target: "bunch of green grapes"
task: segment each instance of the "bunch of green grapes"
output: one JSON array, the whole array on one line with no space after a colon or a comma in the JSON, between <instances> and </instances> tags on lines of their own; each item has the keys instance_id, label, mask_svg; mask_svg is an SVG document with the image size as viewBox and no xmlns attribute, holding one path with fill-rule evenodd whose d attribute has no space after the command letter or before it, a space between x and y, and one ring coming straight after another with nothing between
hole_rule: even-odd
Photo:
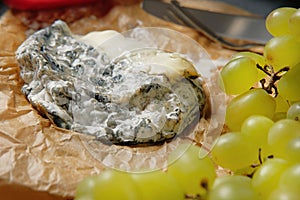
<instances>
[{"instance_id":1,"label":"bunch of green grapes","mask_svg":"<svg viewBox=\"0 0 300 200\"><path fill-rule=\"evenodd\" d=\"M186 198L196 198L200 196L205 197L209 189L212 185L216 176L215 167L212 161L209 157L199 158L200 147L186 143L178 146L176 150L169 155L168 161L169 165L167 172L164 172L159 170L151 172L128 173L114 170L107 170L96 176L87 177L78 185L76 193L76 200L136 200L134 199L143 200L163 199L166 200L182 200Z\"/></svg>"},{"instance_id":2,"label":"bunch of green grapes","mask_svg":"<svg viewBox=\"0 0 300 200\"><path fill-rule=\"evenodd\" d=\"M242 175L249 177L251 185L239 190L247 190L242 194L255 192L255 199L272 200L299 199L300 177L300 9L290 8L280 8L271 12L266 19L267 30L274 36L266 45L262 55L251 52L239 52L225 65L220 74L220 84L224 91L233 98L227 107L225 122L230 132L220 136L211 152L213 160L220 166L229 170L234 174L229 179ZM209 192L210 199L227 199L219 197L226 191L233 195L241 196L240 192L234 192L235 188L233 181L223 188L215 187ZM248 199L243 197L234 199Z\"/></svg>"},{"instance_id":3,"label":"bunch of green grapes","mask_svg":"<svg viewBox=\"0 0 300 200\"><path fill-rule=\"evenodd\" d=\"M274 37L268 41L264 48L264 51L262 55L252 52L241 52L234 55L230 61L225 65L220 74L220 84L226 94L238 96L229 104L227 110L226 123L231 131L239 131L242 123L246 118L254 114L262 115L276 120L285 118L290 105L296 102L300 101L300 27L300 9L286 7L275 9L270 13L266 20L266 28ZM255 90L251 90L251 88L261 88L261 91Z\"/></svg>"},{"instance_id":4,"label":"bunch of green grapes","mask_svg":"<svg viewBox=\"0 0 300 200\"><path fill-rule=\"evenodd\" d=\"M161 199L172 200L183 200L185 196L183 190L176 182L172 176L167 173L161 171L142 173L144 174L132 174L124 172L113 170L107 170L96 176L91 176L86 178L82 181L79 184L76 191L76 200L143 200Z\"/></svg>"}]
</instances>

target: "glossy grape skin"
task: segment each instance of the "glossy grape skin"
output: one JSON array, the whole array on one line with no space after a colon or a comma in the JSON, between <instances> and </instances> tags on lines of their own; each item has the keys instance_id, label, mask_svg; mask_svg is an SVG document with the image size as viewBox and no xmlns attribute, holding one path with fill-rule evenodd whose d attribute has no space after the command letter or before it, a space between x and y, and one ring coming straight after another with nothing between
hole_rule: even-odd
<instances>
[{"instance_id":1,"label":"glossy grape skin","mask_svg":"<svg viewBox=\"0 0 300 200\"><path fill-rule=\"evenodd\" d=\"M265 58L261 55L257 54L258 53L243 51L245 52L239 52L235 54L231 57L231 61L232 60L239 58L243 58L244 57L252 59L255 61L255 64L260 64L258 65L263 66L267 63L266 62Z\"/></svg>"},{"instance_id":2,"label":"glossy grape skin","mask_svg":"<svg viewBox=\"0 0 300 200\"><path fill-rule=\"evenodd\" d=\"M285 74L282 76L277 85L278 91L281 96L287 100L292 101L300 101L300 63L291 68L286 74Z\"/></svg>"},{"instance_id":3,"label":"glossy grape skin","mask_svg":"<svg viewBox=\"0 0 300 200\"><path fill-rule=\"evenodd\" d=\"M217 178L211 191L210 191L207 199L210 200L254 200L258 198L257 194L256 194L251 185L251 179L245 176L235 175L231 176L226 176Z\"/></svg>"},{"instance_id":4,"label":"glossy grape skin","mask_svg":"<svg viewBox=\"0 0 300 200\"><path fill-rule=\"evenodd\" d=\"M285 171L289 165L287 161L277 158L273 158L275 159L269 159L262 164L257 170L254 174L252 180L252 185L254 189L258 194L260 197L260 199L267 199L267 198L273 190L277 188L281 174Z\"/></svg>"},{"instance_id":5,"label":"glossy grape skin","mask_svg":"<svg viewBox=\"0 0 300 200\"><path fill-rule=\"evenodd\" d=\"M289 21L289 31L292 36L297 40L300 41L300 9L299 9L294 13L292 13L294 14L290 16Z\"/></svg>"},{"instance_id":6,"label":"glossy grape skin","mask_svg":"<svg viewBox=\"0 0 300 200\"><path fill-rule=\"evenodd\" d=\"M141 192L142 196L141 199L144 200L162 199L169 200L184 200L184 192L183 190L173 177L168 173L161 171L155 171L153 172L144 173L140 174L136 174L132 175L134 181L138 187Z\"/></svg>"},{"instance_id":7,"label":"glossy grape skin","mask_svg":"<svg viewBox=\"0 0 300 200\"><path fill-rule=\"evenodd\" d=\"M245 136L253 146L255 146L256 150L261 149L261 155L263 158L268 156L271 154L269 145L268 144L268 135L269 129L273 126L274 122L271 119L264 116L258 115L252 115L243 122L241 129L241 133L245 135Z\"/></svg>"},{"instance_id":8,"label":"glossy grape skin","mask_svg":"<svg viewBox=\"0 0 300 200\"><path fill-rule=\"evenodd\" d=\"M298 121L300 121L300 102L295 102L297 103L293 103L290 107L287 112L287 118L292 119Z\"/></svg>"},{"instance_id":9,"label":"glossy grape skin","mask_svg":"<svg viewBox=\"0 0 300 200\"><path fill-rule=\"evenodd\" d=\"M299 187L300 189L300 164L298 161L298 163L288 166L280 175L278 186L277 188L272 191L268 199L269 200L298 200L300 196L300 192Z\"/></svg>"},{"instance_id":10,"label":"glossy grape skin","mask_svg":"<svg viewBox=\"0 0 300 200\"><path fill-rule=\"evenodd\" d=\"M300 163L300 136L299 136L289 140L289 142L287 143L284 159L292 163Z\"/></svg>"},{"instance_id":11,"label":"glossy grape skin","mask_svg":"<svg viewBox=\"0 0 300 200\"><path fill-rule=\"evenodd\" d=\"M268 138L268 142L273 153L276 157L280 157L283 158L287 155L285 155L286 151L285 150L287 145L290 140L296 137L300 136L300 123L296 121L289 119L283 119L274 123L274 125L269 129Z\"/></svg>"},{"instance_id":12,"label":"glossy grape skin","mask_svg":"<svg viewBox=\"0 0 300 200\"><path fill-rule=\"evenodd\" d=\"M121 172L114 170L106 170L103 172L95 178L95 184L94 189L92 195L93 193L94 200L108 200L112 199L129 200L141 199L142 196L140 191L138 187L133 180L130 174L124 173L126 172Z\"/></svg>"},{"instance_id":13,"label":"glossy grape skin","mask_svg":"<svg viewBox=\"0 0 300 200\"><path fill-rule=\"evenodd\" d=\"M296 163L296 164L289 166L281 175L279 181L279 187L286 188L293 190L299 190L300 188L300 163Z\"/></svg>"},{"instance_id":14,"label":"glossy grape skin","mask_svg":"<svg viewBox=\"0 0 300 200\"><path fill-rule=\"evenodd\" d=\"M222 167L225 168L232 170L237 170L251 165L251 164L255 163L258 158L258 149L256 152L256 150L247 139L244 135L238 132L231 132L224 134L219 137L211 152L212 157L215 162Z\"/></svg>"},{"instance_id":15,"label":"glossy grape skin","mask_svg":"<svg viewBox=\"0 0 300 200\"><path fill-rule=\"evenodd\" d=\"M142 196L138 187L133 180L130 174L125 173L116 171L114 170L105 170L105 171L100 174L101 175L96 176L95 182L95 186L93 192L93 194L94 200L112 200L110 199L119 200L139 200L143 197Z\"/></svg>"},{"instance_id":16,"label":"glossy grape skin","mask_svg":"<svg viewBox=\"0 0 300 200\"><path fill-rule=\"evenodd\" d=\"M244 57L249 58L253 60L254 60L256 66L258 64L259 66L264 67L266 64L266 60L262 55L252 52L245 51L243 52L239 52L235 54L231 57L231 60L238 58L242 58ZM262 71L257 69L257 77L258 81L265 77L267 75Z\"/></svg>"},{"instance_id":17,"label":"glossy grape skin","mask_svg":"<svg viewBox=\"0 0 300 200\"><path fill-rule=\"evenodd\" d=\"M225 121L226 125L228 126L231 131L239 131L244 120L252 115L261 115L265 116L269 118L272 118L275 112L276 104L274 98L270 96L267 92L262 89L252 89L236 97L231 101L227 107Z\"/></svg>"},{"instance_id":18,"label":"glossy grape skin","mask_svg":"<svg viewBox=\"0 0 300 200\"><path fill-rule=\"evenodd\" d=\"M86 178L78 184L76 192L75 200L109 200L113 199L118 200L138 200L142 197L139 190L137 186L134 182L130 174L125 173L113 170L105 170L100 174L96 176L90 176Z\"/></svg>"},{"instance_id":19,"label":"glossy grape skin","mask_svg":"<svg viewBox=\"0 0 300 200\"><path fill-rule=\"evenodd\" d=\"M194 195L199 194L203 195L207 192L205 188L201 187L201 183L206 184L208 188L210 188L216 176L215 168L213 163L209 157L207 156L203 158L199 158L200 147L193 145L188 146L185 144L181 144L175 151L170 154L168 161L169 165L168 166L168 173L174 177L179 184L183 188L185 193ZM184 151L182 155L182 150Z\"/></svg>"},{"instance_id":20,"label":"glossy grape skin","mask_svg":"<svg viewBox=\"0 0 300 200\"><path fill-rule=\"evenodd\" d=\"M272 191L267 200L299 200L300 193L299 189L295 190L294 190L287 188L280 188L280 187Z\"/></svg>"},{"instance_id":21,"label":"glossy grape skin","mask_svg":"<svg viewBox=\"0 0 300 200\"><path fill-rule=\"evenodd\" d=\"M292 15L297 11L297 9L289 7L282 7L272 11L267 17L266 20L266 27L269 33L274 36L280 36L289 34L289 20Z\"/></svg>"},{"instance_id":22,"label":"glossy grape skin","mask_svg":"<svg viewBox=\"0 0 300 200\"><path fill-rule=\"evenodd\" d=\"M250 89L257 81L258 71L255 64L254 60L251 59L247 57L241 57L234 59L227 63L224 67L221 72L221 78L224 88L225 92L228 94L239 94L244 92Z\"/></svg>"},{"instance_id":23,"label":"glossy grape skin","mask_svg":"<svg viewBox=\"0 0 300 200\"><path fill-rule=\"evenodd\" d=\"M96 184L96 176L89 176L87 177L79 183L76 189L76 193L75 198L76 196L75 200L94 200L93 192Z\"/></svg>"},{"instance_id":24,"label":"glossy grape skin","mask_svg":"<svg viewBox=\"0 0 300 200\"><path fill-rule=\"evenodd\" d=\"M289 35L282 35L284 36L275 37L269 40L265 46L264 51L264 57L265 57L268 64L273 67L275 71L277 71L282 68L285 67L292 67L298 63L300 62L300 43L291 36Z\"/></svg>"}]
</instances>

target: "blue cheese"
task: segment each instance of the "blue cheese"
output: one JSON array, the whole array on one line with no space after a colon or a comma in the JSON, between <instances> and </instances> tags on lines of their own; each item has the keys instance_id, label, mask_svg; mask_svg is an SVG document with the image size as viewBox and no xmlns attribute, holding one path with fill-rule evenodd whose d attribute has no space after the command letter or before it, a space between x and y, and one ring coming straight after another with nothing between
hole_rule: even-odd
<instances>
[{"instance_id":1,"label":"blue cheese","mask_svg":"<svg viewBox=\"0 0 300 200\"><path fill-rule=\"evenodd\" d=\"M34 33L19 47L16 53L21 70L21 76L25 82L22 91L33 106L43 115L48 118L57 126L79 132L92 135L103 142L126 145L147 144L155 144L170 140L176 136L183 134L189 127L194 126L202 115L206 100L200 76L195 69L192 63L179 54L167 52L153 48L144 48L140 42L129 39L114 31L93 32L83 36L74 36L63 21L57 21L51 26ZM125 51L120 47L125 47L129 50ZM110 40L115 42L106 42Z\"/></svg>"}]
</instances>

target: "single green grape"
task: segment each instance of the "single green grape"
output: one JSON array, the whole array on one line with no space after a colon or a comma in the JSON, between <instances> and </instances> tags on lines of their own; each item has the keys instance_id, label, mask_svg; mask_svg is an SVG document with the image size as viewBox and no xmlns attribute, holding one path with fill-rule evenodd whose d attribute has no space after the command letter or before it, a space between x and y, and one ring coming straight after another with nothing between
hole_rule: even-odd
<instances>
[{"instance_id":1,"label":"single green grape","mask_svg":"<svg viewBox=\"0 0 300 200\"><path fill-rule=\"evenodd\" d=\"M254 200L258 199L258 196L253 189L251 184L251 180L249 177L237 175L229 176L225 176L217 178L211 191L210 191L207 199L210 200Z\"/></svg>"},{"instance_id":2,"label":"single green grape","mask_svg":"<svg viewBox=\"0 0 300 200\"><path fill-rule=\"evenodd\" d=\"M88 176L79 183L76 189L75 200L94 200L94 198L93 194L96 183L96 176Z\"/></svg>"},{"instance_id":3,"label":"single green grape","mask_svg":"<svg viewBox=\"0 0 300 200\"><path fill-rule=\"evenodd\" d=\"M289 21L289 31L292 36L297 40L300 41L300 9L297 10L297 11L293 13L294 14L290 16Z\"/></svg>"},{"instance_id":4,"label":"single green grape","mask_svg":"<svg viewBox=\"0 0 300 200\"><path fill-rule=\"evenodd\" d=\"M285 149L288 144L289 141L294 138L300 136L300 123L296 121L289 119L283 119L274 123L274 125L269 129L268 138L268 142L272 151L275 156L275 157L279 157L284 158L286 157L285 153L286 153Z\"/></svg>"},{"instance_id":5,"label":"single green grape","mask_svg":"<svg viewBox=\"0 0 300 200\"><path fill-rule=\"evenodd\" d=\"M248 90L257 82L257 78L258 70L256 67L255 61L254 60L247 57L241 57L233 60L232 60L225 65L221 72L221 80L223 81L223 85L226 93L229 94L239 94L244 92Z\"/></svg>"},{"instance_id":6,"label":"single green grape","mask_svg":"<svg viewBox=\"0 0 300 200\"><path fill-rule=\"evenodd\" d=\"M295 163L300 163L300 136L299 136L290 140L287 144L286 149L285 156L284 158L290 162Z\"/></svg>"},{"instance_id":7,"label":"single green grape","mask_svg":"<svg viewBox=\"0 0 300 200\"><path fill-rule=\"evenodd\" d=\"M140 200L142 197L141 193L138 187L133 180L130 174L125 173L113 170L105 170L105 171L100 174L101 175L96 176L94 190L93 189L93 194L94 200L113 200L111 199L118 200Z\"/></svg>"},{"instance_id":8,"label":"single green grape","mask_svg":"<svg viewBox=\"0 0 300 200\"><path fill-rule=\"evenodd\" d=\"M252 115L243 122L241 129L241 133L244 134L247 139L256 148L258 153L258 149L262 149L261 150L262 157L266 157L270 155L271 154L270 149L268 143L268 135L269 129L273 126L274 122L271 119L264 116L258 115Z\"/></svg>"},{"instance_id":9,"label":"single green grape","mask_svg":"<svg viewBox=\"0 0 300 200\"><path fill-rule=\"evenodd\" d=\"M298 190L299 192L300 186L300 163L296 163L296 164L289 166L281 175L279 181L279 187L283 188L287 188L293 190Z\"/></svg>"},{"instance_id":10,"label":"single green grape","mask_svg":"<svg viewBox=\"0 0 300 200\"><path fill-rule=\"evenodd\" d=\"M265 23L266 23L266 27L269 33L274 36L280 36L289 34L289 20L292 15L297 11L297 9L289 7L282 7L272 11L267 17Z\"/></svg>"},{"instance_id":11,"label":"single green grape","mask_svg":"<svg viewBox=\"0 0 300 200\"><path fill-rule=\"evenodd\" d=\"M246 184L251 184L251 180L248 178L250 177L246 177L241 175L232 175L226 174L228 175L221 176L216 178L214 182L212 187L214 188L218 187L223 184L227 184L231 182ZM249 183L249 179L250 181Z\"/></svg>"},{"instance_id":12,"label":"single green grape","mask_svg":"<svg viewBox=\"0 0 300 200\"><path fill-rule=\"evenodd\" d=\"M289 35L285 35L283 36L275 37L269 40L266 44L264 50L264 56L266 59L267 63L273 67L275 71L277 71L282 68L285 67L292 67L298 63L300 62L300 43L291 36Z\"/></svg>"},{"instance_id":13,"label":"single green grape","mask_svg":"<svg viewBox=\"0 0 300 200\"><path fill-rule=\"evenodd\" d=\"M269 118L272 118L275 112L276 104L274 98L269 95L266 91L260 88L256 89L252 89L236 97L229 103L227 107L226 112L225 122L229 129L233 131L239 131L244 120L252 115L261 115L265 116Z\"/></svg>"},{"instance_id":14,"label":"single green grape","mask_svg":"<svg viewBox=\"0 0 300 200\"><path fill-rule=\"evenodd\" d=\"M280 188L280 187L272 191L267 200L299 200L300 194L300 193L299 189L295 190L294 190L287 188Z\"/></svg>"},{"instance_id":15,"label":"single green grape","mask_svg":"<svg viewBox=\"0 0 300 200\"><path fill-rule=\"evenodd\" d=\"M182 144L173 152L169 155L168 164L169 162L168 169L168 173L174 177L184 190L185 194L195 195L199 194L204 196L208 188L211 188L213 182L216 176L215 168L213 163L209 157L207 156L203 158L199 158L200 147L193 145L187 146L186 144ZM184 152L182 155L182 150Z\"/></svg>"},{"instance_id":16,"label":"single green grape","mask_svg":"<svg viewBox=\"0 0 300 200\"><path fill-rule=\"evenodd\" d=\"M249 58L254 60L256 64L260 64L258 65L263 66L266 64L266 60L265 59L262 55L252 52L244 51L246 52L239 52L235 54L231 57L231 61L232 60L239 58L243 58L244 57Z\"/></svg>"},{"instance_id":17,"label":"single green grape","mask_svg":"<svg viewBox=\"0 0 300 200\"><path fill-rule=\"evenodd\" d=\"M254 146L250 143L244 135L238 132L230 132L225 134L224 134L219 137L211 152L212 157L215 162L222 167L232 170L236 170L247 167L254 163L255 163L258 158L258 150L256 150Z\"/></svg>"},{"instance_id":18,"label":"single green grape","mask_svg":"<svg viewBox=\"0 0 300 200\"><path fill-rule=\"evenodd\" d=\"M250 58L250 59L254 60L255 64L257 64L262 67L264 67L266 65L266 61L265 57L259 54L252 52L244 51L246 52L239 52L235 54L231 57L231 60L233 60L237 58L244 58L242 57ZM263 71L259 70L257 70L258 72L257 76L258 80L256 81L258 81L265 77L266 75Z\"/></svg>"},{"instance_id":19,"label":"single green grape","mask_svg":"<svg viewBox=\"0 0 300 200\"><path fill-rule=\"evenodd\" d=\"M257 170L254 174L252 178L252 185L254 189L258 194L261 200L262 199L267 199L267 198L273 190L277 188L279 180L281 175L285 170L289 166L287 161L277 158L272 158L274 159L269 159L264 162Z\"/></svg>"},{"instance_id":20,"label":"single green grape","mask_svg":"<svg viewBox=\"0 0 300 200\"><path fill-rule=\"evenodd\" d=\"M300 121L300 102L295 102L297 103L293 103L290 107L287 112L287 118L292 119L298 121Z\"/></svg>"},{"instance_id":21,"label":"single green grape","mask_svg":"<svg viewBox=\"0 0 300 200\"><path fill-rule=\"evenodd\" d=\"M287 100L292 101L300 101L300 63L299 63L292 68L282 76L277 85L278 91L281 96Z\"/></svg>"},{"instance_id":22,"label":"single green grape","mask_svg":"<svg viewBox=\"0 0 300 200\"><path fill-rule=\"evenodd\" d=\"M185 195L183 190L173 177L168 173L161 171L153 171L155 172L151 172L139 174L133 174L132 177L141 192L142 196L140 199L145 200L163 199L166 200L184 200ZM116 194L119 190L115 190Z\"/></svg>"}]
</instances>

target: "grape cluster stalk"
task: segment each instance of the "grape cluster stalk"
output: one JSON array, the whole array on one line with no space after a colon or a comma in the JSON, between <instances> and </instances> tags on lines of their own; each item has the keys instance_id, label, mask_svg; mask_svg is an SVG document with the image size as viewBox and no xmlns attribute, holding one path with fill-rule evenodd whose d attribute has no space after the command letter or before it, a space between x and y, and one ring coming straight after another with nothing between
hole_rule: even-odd
<instances>
[{"instance_id":1,"label":"grape cluster stalk","mask_svg":"<svg viewBox=\"0 0 300 200\"><path fill-rule=\"evenodd\" d=\"M78 186L75 200L136 200L151 200L155 199L172 200L272 200L296 200L300 198L300 67L300 9L286 7L282 7L271 12L266 19L266 28L273 37L265 46L263 54L259 54L252 52L240 52L233 55L231 59L222 69L220 73L219 84L225 93L234 97L226 108L225 124L228 131L219 137L209 155L204 158L199 158L200 147L196 145L182 144L173 152L169 156L167 170L141 173L129 173L112 170L106 170L98 175L85 178ZM216 172L219 167L230 173L218 177Z\"/></svg>"}]
</instances>

